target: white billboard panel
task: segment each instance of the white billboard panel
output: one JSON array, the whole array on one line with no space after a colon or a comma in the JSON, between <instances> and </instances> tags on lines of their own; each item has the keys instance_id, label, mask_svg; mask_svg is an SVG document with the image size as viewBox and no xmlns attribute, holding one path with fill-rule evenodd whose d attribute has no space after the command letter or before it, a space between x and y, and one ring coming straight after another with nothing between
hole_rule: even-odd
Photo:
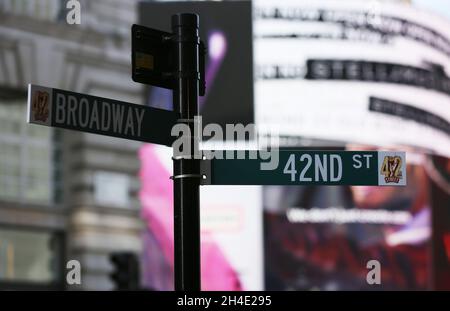
<instances>
[{"instance_id":1,"label":"white billboard panel","mask_svg":"<svg viewBox=\"0 0 450 311\"><path fill-rule=\"evenodd\" d=\"M255 101L256 119L260 128L278 126L281 135L296 136L328 140L386 146L393 145L411 146L424 151L450 156L450 22L429 12L416 9L409 4L372 1L357 1L255 0L254 4L255 64Z\"/></svg>"}]
</instances>

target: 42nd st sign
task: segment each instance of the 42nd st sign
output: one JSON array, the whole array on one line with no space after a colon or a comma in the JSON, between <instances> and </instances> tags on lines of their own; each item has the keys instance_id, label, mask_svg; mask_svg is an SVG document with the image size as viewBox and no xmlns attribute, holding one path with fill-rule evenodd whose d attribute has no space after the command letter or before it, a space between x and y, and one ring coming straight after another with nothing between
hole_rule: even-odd
<instances>
[{"instance_id":1,"label":"42nd st sign","mask_svg":"<svg viewBox=\"0 0 450 311\"><path fill-rule=\"evenodd\" d=\"M262 169L262 164L265 157L261 155L262 151L248 151L242 154L241 158L233 155L233 159L205 159L201 165L205 178L201 183L215 185L361 185L384 186L406 186L406 157L404 152L386 151L325 151L303 150L278 150L278 165L272 169Z\"/></svg>"}]
</instances>

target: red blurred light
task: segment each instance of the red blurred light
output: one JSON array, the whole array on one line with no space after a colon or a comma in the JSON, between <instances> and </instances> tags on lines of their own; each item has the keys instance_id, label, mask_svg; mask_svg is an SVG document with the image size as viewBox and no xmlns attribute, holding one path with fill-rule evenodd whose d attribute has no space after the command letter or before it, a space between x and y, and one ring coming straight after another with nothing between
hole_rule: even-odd
<instances>
[{"instance_id":1,"label":"red blurred light","mask_svg":"<svg viewBox=\"0 0 450 311\"><path fill-rule=\"evenodd\" d=\"M448 233L444 235L443 239L446 252L447 257L450 262L450 233Z\"/></svg>"}]
</instances>

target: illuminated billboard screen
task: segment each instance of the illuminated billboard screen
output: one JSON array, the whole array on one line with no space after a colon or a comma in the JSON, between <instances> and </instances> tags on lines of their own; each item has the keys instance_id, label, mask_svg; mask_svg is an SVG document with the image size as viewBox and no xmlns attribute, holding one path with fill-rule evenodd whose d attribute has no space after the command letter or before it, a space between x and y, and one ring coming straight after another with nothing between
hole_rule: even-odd
<instances>
[{"instance_id":1,"label":"illuminated billboard screen","mask_svg":"<svg viewBox=\"0 0 450 311\"><path fill-rule=\"evenodd\" d=\"M431 154L450 157L450 22L444 17L399 1L358 1L254 0L255 117L259 128L276 126L283 137L282 145L296 146L307 138L311 145L340 146L344 148L394 149L407 151L409 184L403 189L375 187L264 187L265 287L274 290L359 290L396 289L411 290L449 287L448 281L443 281L448 274L448 220L440 220L441 215L448 215L450 187L446 175L434 167ZM367 279L369 264L373 259L380 263L382 283L374 287Z\"/></svg>"},{"instance_id":2,"label":"illuminated billboard screen","mask_svg":"<svg viewBox=\"0 0 450 311\"><path fill-rule=\"evenodd\" d=\"M324 147L346 150L399 150L407 152L408 184L405 188L340 186L325 187L317 186L271 186L235 189L233 194L218 187L204 195L206 204L214 207L204 226L212 231L225 229L225 233L213 233L214 249L222 265L219 272L229 276L216 283L204 283L213 289L336 290L353 290L450 288L448 277L450 269L450 225L439 215L448 215L450 186L448 172L437 169L433 163L437 155L446 164L450 155L450 20L402 1L328 0L255 0L250 1L196 2L143 2L140 8L140 20L143 25L171 30L168 21L171 14L182 11L199 13L201 36L209 49L206 62L207 94L200 101L200 111L206 123L256 123L260 134L269 129L278 129L283 147ZM147 273L147 279L162 288L171 288L170 246L165 250L166 257L151 251L151 245L171 244L170 236L163 242L155 240L158 221L163 213L153 198L145 203L146 191L158 197L157 191L147 188L142 191L143 211L149 230L146 254L153 256L148 262L164 262L163 268ZM151 106L168 109L172 108L170 91L149 87L146 91L146 102ZM382 284L375 288L367 281L368 263L377 260L381 266ZM252 198L240 205L224 199L225 205L216 202L232 195ZM168 172L153 171L144 182L167 178ZM242 259L242 253L258 262L252 266ZM265 284L259 279L258 269L264 270ZM239 228L240 238L226 228ZM259 254L264 244L264 269ZM171 192L167 191L165 201L169 207ZM262 218L264 227L263 236L258 225ZM151 160L142 159L143 167L147 165ZM159 284L156 275L163 276Z\"/></svg>"},{"instance_id":3,"label":"illuminated billboard screen","mask_svg":"<svg viewBox=\"0 0 450 311\"><path fill-rule=\"evenodd\" d=\"M294 187L271 186L264 188L265 265L266 289L273 290L423 290L431 287L431 208L430 195L431 183L421 163L424 158L418 154L414 164L407 165L408 183L406 187L343 186L321 187L314 186ZM381 273L380 284L368 280L369 264L374 261L379 264Z\"/></svg>"},{"instance_id":4,"label":"illuminated billboard screen","mask_svg":"<svg viewBox=\"0 0 450 311\"><path fill-rule=\"evenodd\" d=\"M252 23L250 1L215 2L181 1L179 2L141 2L139 8L139 23L145 26L171 31L170 19L172 14L183 12L194 12L200 15L200 36L208 50L205 61L206 95L199 98L199 109L204 124L215 123L222 125L240 123L246 124L254 122L253 109ZM244 188L236 186L226 187L201 187L201 270L203 290L263 290L262 229L262 218L261 187ZM141 187L140 198L142 206L142 217L147 225L144 237L144 283L147 287L158 290L173 290L173 235L172 182L169 178L172 170L172 149L147 145L140 149L141 163ZM172 110L172 91L155 87L148 87L145 92L146 102L149 106Z\"/></svg>"},{"instance_id":5,"label":"illuminated billboard screen","mask_svg":"<svg viewBox=\"0 0 450 311\"><path fill-rule=\"evenodd\" d=\"M427 152L450 156L450 38L450 22L442 17L414 7L403 2L358 1L254 0L254 21L255 109L256 121L260 127L277 126L281 135L293 137L298 136L330 141L360 143L382 146L409 146Z\"/></svg>"}]
</instances>

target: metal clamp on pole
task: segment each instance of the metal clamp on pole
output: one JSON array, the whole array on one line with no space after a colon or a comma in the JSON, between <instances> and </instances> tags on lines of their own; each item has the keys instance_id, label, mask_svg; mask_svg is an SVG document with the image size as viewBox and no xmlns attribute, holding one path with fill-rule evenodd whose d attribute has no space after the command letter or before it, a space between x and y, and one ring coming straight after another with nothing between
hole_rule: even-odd
<instances>
[{"instance_id":1,"label":"metal clamp on pole","mask_svg":"<svg viewBox=\"0 0 450 311\"><path fill-rule=\"evenodd\" d=\"M185 123L189 124L190 123L194 123L195 121L195 119L185 119L181 118L176 121L179 123Z\"/></svg>"},{"instance_id":2,"label":"metal clamp on pole","mask_svg":"<svg viewBox=\"0 0 450 311\"><path fill-rule=\"evenodd\" d=\"M183 174L170 176L170 179L175 180L175 179L186 178L192 178L205 179L205 175L201 173L197 174L193 173L187 173ZM176 155L172 156L172 160L175 162L176 161L187 160L191 160L191 155L179 155L175 156ZM200 166L202 167L202 163Z\"/></svg>"},{"instance_id":3,"label":"metal clamp on pole","mask_svg":"<svg viewBox=\"0 0 450 311\"><path fill-rule=\"evenodd\" d=\"M201 185L211 185L212 177L211 160L205 159L203 159L200 164L200 170L202 177L201 181L200 182Z\"/></svg>"},{"instance_id":4,"label":"metal clamp on pole","mask_svg":"<svg viewBox=\"0 0 450 311\"><path fill-rule=\"evenodd\" d=\"M211 184L211 161L209 160L203 159L200 163L200 173L198 174L186 174L170 176L170 179L175 180L175 179L186 178L195 178L200 180L200 185L207 185ZM183 160L189 160L190 156L187 157L183 155L178 155L180 156L173 156L172 159L174 161L185 159Z\"/></svg>"},{"instance_id":5,"label":"metal clamp on pole","mask_svg":"<svg viewBox=\"0 0 450 311\"><path fill-rule=\"evenodd\" d=\"M191 144L189 152L184 151L173 156L174 212L174 253L175 291L197 291L201 290L200 273L200 221L199 198L199 188L202 177L200 170L200 159L196 159L194 150L198 150L199 140L193 134L188 139ZM175 87L173 91L174 108L180 115L179 123L188 123L192 132L194 125L194 119L198 114L199 77L196 73L200 72L199 63L200 56L199 51L200 42L198 33L199 19L196 14L177 14L172 16L172 39L175 50Z\"/></svg>"}]
</instances>

